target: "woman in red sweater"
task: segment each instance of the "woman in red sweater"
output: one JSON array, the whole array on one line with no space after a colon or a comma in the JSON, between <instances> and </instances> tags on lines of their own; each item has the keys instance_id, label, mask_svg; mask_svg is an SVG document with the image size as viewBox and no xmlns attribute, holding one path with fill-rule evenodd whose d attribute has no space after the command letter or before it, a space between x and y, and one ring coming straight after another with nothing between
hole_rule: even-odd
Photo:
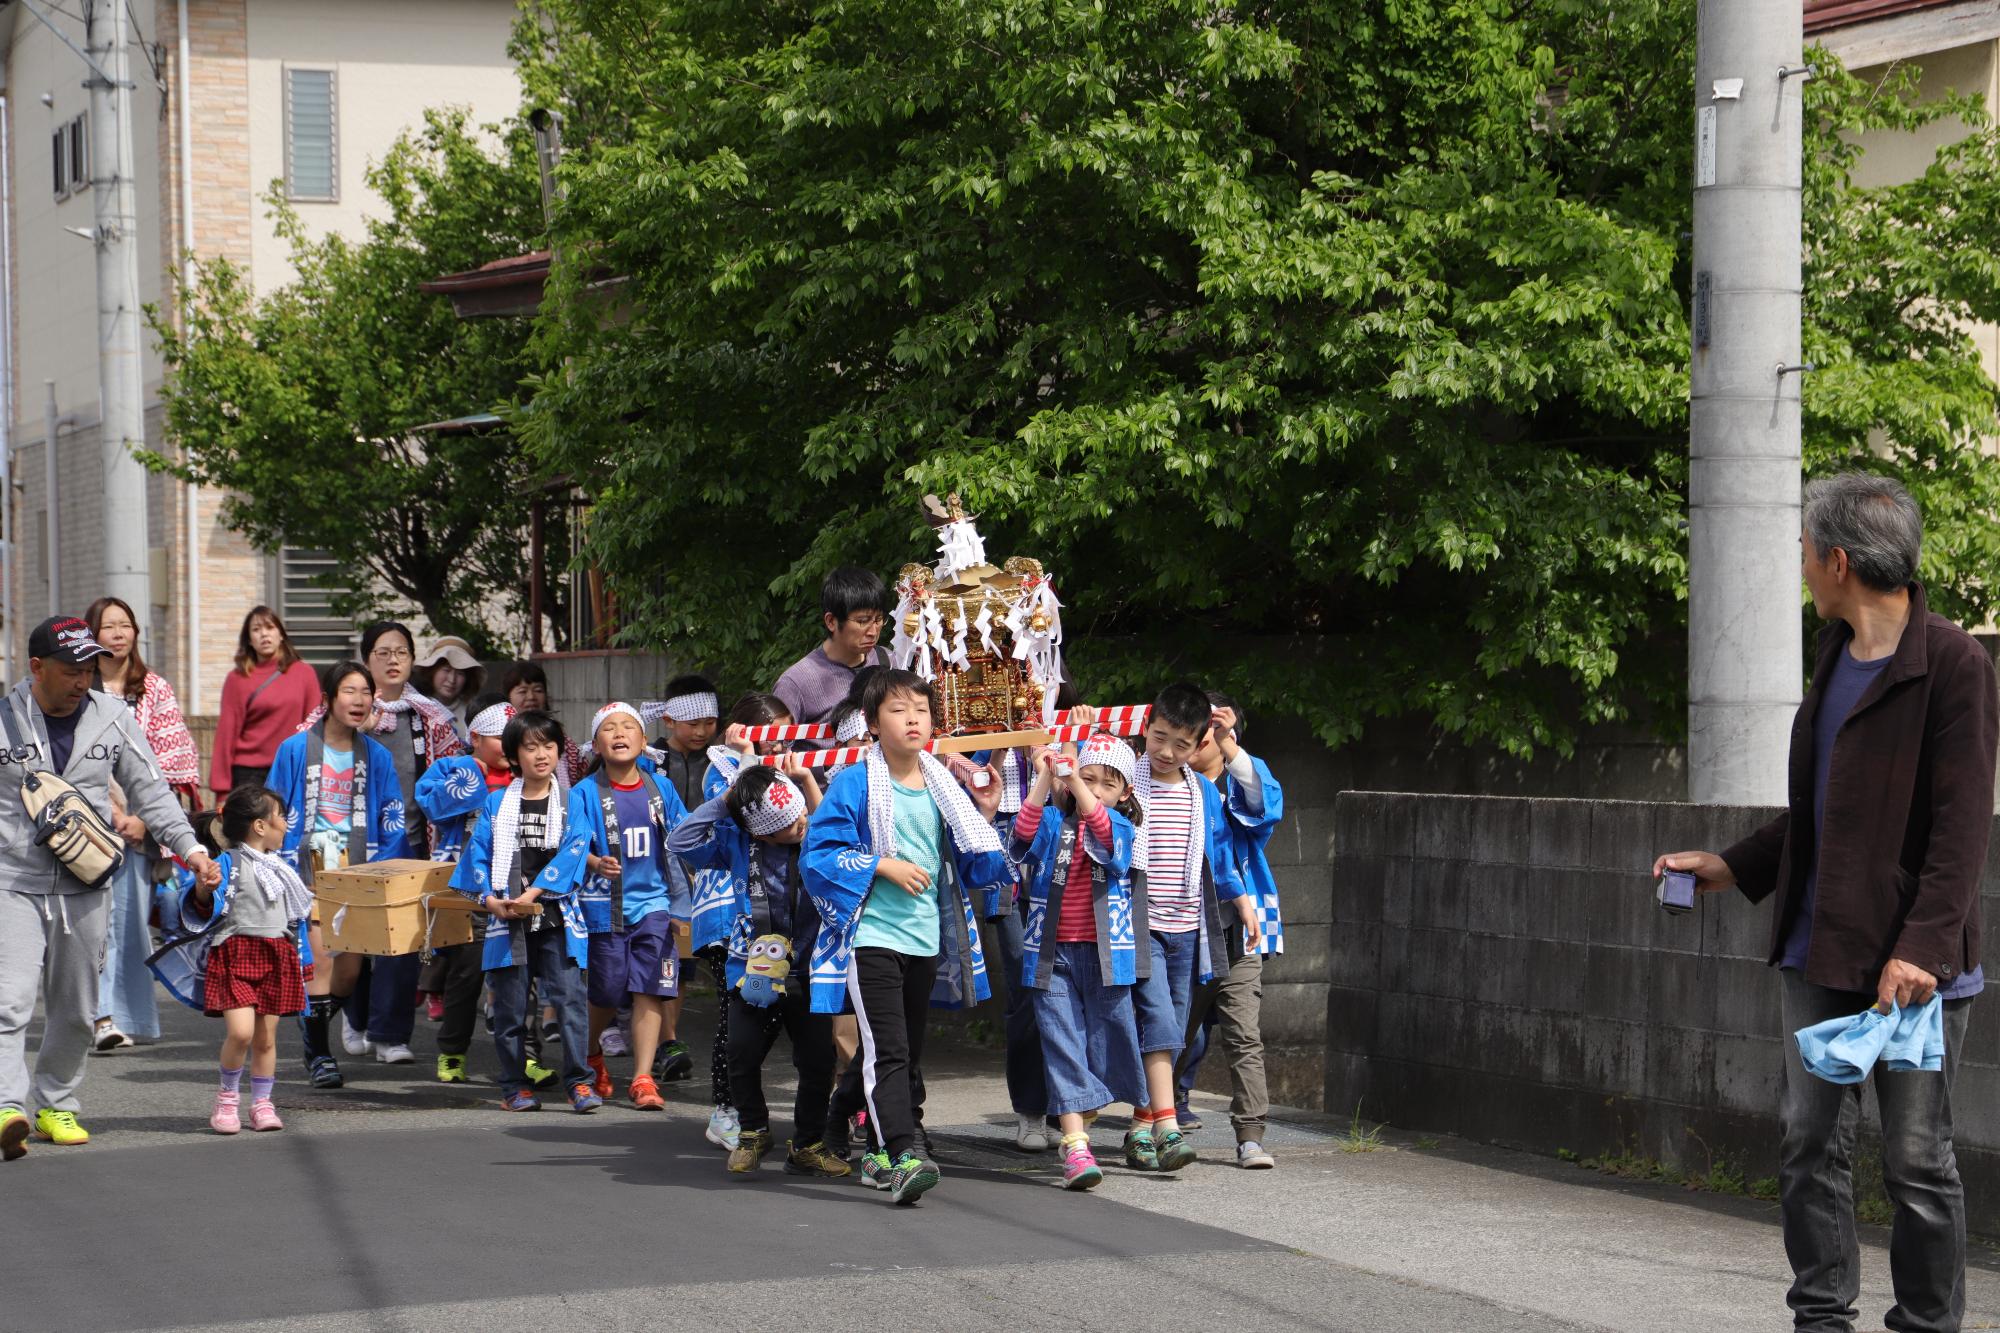
<instances>
[{"instance_id":1,"label":"woman in red sweater","mask_svg":"<svg viewBox=\"0 0 2000 1333\"><path fill-rule=\"evenodd\" d=\"M322 701L316 673L294 651L280 617L272 608L259 604L248 613L241 628L235 668L225 679L208 783L220 799L234 786L265 782L278 745L303 726Z\"/></svg>"}]
</instances>

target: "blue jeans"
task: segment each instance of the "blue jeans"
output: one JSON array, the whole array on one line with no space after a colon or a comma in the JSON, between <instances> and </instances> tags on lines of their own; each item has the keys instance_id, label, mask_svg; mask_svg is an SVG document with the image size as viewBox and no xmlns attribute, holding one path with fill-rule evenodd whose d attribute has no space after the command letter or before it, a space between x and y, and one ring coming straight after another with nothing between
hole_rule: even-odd
<instances>
[{"instance_id":1,"label":"blue jeans","mask_svg":"<svg viewBox=\"0 0 2000 1333\"><path fill-rule=\"evenodd\" d=\"M370 1042L387 1045L408 1044L414 1032L417 978L422 966L421 954L369 957L356 993L366 990L359 1017L355 1012L356 1006L350 1002L347 1010L350 1024L358 1029L364 1029Z\"/></svg>"},{"instance_id":2,"label":"blue jeans","mask_svg":"<svg viewBox=\"0 0 2000 1333\"><path fill-rule=\"evenodd\" d=\"M1183 1049L1188 1015L1191 1010L1195 971L1200 949L1200 930L1173 933L1151 932L1151 972L1132 989L1141 1051L1148 1054L1164 1051L1177 1054Z\"/></svg>"},{"instance_id":3,"label":"blue jeans","mask_svg":"<svg viewBox=\"0 0 2000 1333\"><path fill-rule=\"evenodd\" d=\"M1899 1333L1943 1333L1959 1329L1963 1313L1966 1234L1964 1195L1955 1159L1950 1097L1974 997L1944 1002L1945 1052L1942 1072L1878 1070L1871 1075L1882 1123L1884 1184L1895 1207L1889 1253L1896 1304L1886 1315L1886 1327ZM1797 1329L1841 1333L1852 1330L1860 1278L1850 1167L1863 1085L1835 1085L1808 1074L1787 1041L1779 1182L1783 1238L1796 1277L1787 1297ZM1817 987L1790 969L1783 971L1782 1016L1786 1032L1866 1009L1875 997Z\"/></svg>"},{"instance_id":4,"label":"blue jeans","mask_svg":"<svg viewBox=\"0 0 2000 1333\"><path fill-rule=\"evenodd\" d=\"M1132 1001L1132 987L1103 985L1096 942L1048 943L1055 956L1046 989L1028 990L1040 1034L1048 1087L1046 1110L1049 1115L1097 1110L1117 1102L1146 1107L1148 1099Z\"/></svg>"},{"instance_id":5,"label":"blue jeans","mask_svg":"<svg viewBox=\"0 0 2000 1333\"><path fill-rule=\"evenodd\" d=\"M542 1003L554 1006L562 1035L563 1081L564 1091L594 1079L585 1059L588 1048L588 1014L583 974L569 959L560 909L551 912L547 904L540 929L525 931L525 963L490 970L485 974L493 999L493 1035L500 1068L499 1080L505 1096L525 1088L526 1027L539 1018L527 1010L531 978ZM480 949L484 942L476 940L465 948Z\"/></svg>"},{"instance_id":6,"label":"blue jeans","mask_svg":"<svg viewBox=\"0 0 2000 1333\"><path fill-rule=\"evenodd\" d=\"M111 1017L115 1025L129 1036L153 1040L161 1036L153 975L144 962L152 949L149 925L152 899L151 862L141 851L127 846L123 862L109 883L110 920L103 964L99 974L97 1018Z\"/></svg>"},{"instance_id":7,"label":"blue jeans","mask_svg":"<svg viewBox=\"0 0 2000 1333\"><path fill-rule=\"evenodd\" d=\"M1007 990L1004 1018L1006 1079L1011 1107L1017 1114L1040 1115L1049 1099L1042 1044L1032 990L1022 983L1024 956L1022 907L987 920L995 947L987 955L1000 957Z\"/></svg>"}]
</instances>

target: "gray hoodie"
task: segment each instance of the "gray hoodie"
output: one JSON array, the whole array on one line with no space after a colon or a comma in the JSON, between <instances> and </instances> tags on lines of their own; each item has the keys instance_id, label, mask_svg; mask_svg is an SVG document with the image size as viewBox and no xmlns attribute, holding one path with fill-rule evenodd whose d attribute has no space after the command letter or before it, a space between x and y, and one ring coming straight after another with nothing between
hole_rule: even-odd
<instances>
[{"instance_id":1,"label":"gray hoodie","mask_svg":"<svg viewBox=\"0 0 2000 1333\"><path fill-rule=\"evenodd\" d=\"M59 775L109 822L113 810L109 789L114 778L123 791L129 811L143 821L159 845L184 858L198 848L197 840L127 705L106 693L92 689L83 702L66 771ZM23 765L49 772L52 762L43 714L25 678L5 697L0 729L0 891L40 895L85 892L88 887L67 872L46 848L34 844L34 828L20 797ZM15 744L32 748L24 760L15 759Z\"/></svg>"}]
</instances>

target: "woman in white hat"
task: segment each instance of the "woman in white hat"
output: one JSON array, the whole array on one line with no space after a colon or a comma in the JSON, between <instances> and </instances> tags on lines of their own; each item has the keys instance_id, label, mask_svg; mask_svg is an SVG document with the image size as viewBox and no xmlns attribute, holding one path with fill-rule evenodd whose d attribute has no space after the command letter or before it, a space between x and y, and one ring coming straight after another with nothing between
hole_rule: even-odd
<instances>
[{"instance_id":1,"label":"woman in white hat","mask_svg":"<svg viewBox=\"0 0 2000 1333\"><path fill-rule=\"evenodd\" d=\"M454 729L462 742L468 743L469 704L484 690L485 671L465 640L456 636L446 635L436 638L416 662L410 681L417 690L445 707L452 715Z\"/></svg>"}]
</instances>

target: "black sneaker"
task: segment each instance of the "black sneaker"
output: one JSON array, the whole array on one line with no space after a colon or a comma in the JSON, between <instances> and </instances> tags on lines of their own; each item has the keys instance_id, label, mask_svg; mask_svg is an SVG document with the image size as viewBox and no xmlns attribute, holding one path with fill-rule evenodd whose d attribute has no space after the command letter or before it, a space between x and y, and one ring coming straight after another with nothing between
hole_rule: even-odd
<instances>
[{"instance_id":1,"label":"black sneaker","mask_svg":"<svg viewBox=\"0 0 2000 1333\"><path fill-rule=\"evenodd\" d=\"M310 1056L306 1061L306 1067L311 1086L320 1089L338 1089L344 1087L344 1078L335 1059L329 1055Z\"/></svg>"},{"instance_id":2,"label":"black sneaker","mask_svg":"<svg viewBox=\"0 0 2000 1333\"><path fill-rule=\"evenodd\" d=\"M681 1081L688 1079L693 1071L692 1059L685 1044L677 1040L662 1043L653 1061L654 1079L658 1082Z\"/></svg>"},{"instance_id":3,"label":"black sneaker","mask_svg":"<svg viewBox=\"0 0 2000 1333\"><path fill-rule=\"evenodd\" d=\"M914 1204L920 1196L936 1186L942 1177L936 1164L908 1152L898 1158L890 1173L888 1190L892 1204L900 1206Z\"/></svg>"},{"instance_id":4,"label":"black sneaker","mask_svg":"<svg viewBox=\"0 0 2000 1333\"><path fill-rule=\"evenodd\" d=\"M562 1037L560 1024L552 1019L543 1023L541 1027L541 1037L544 1043L559 1043Z\"/></svg>"},{"instance_id":5,"label":"black sneaker","mask_svg":"<svg viewBox=\"0 0 2000 1333\"><path fill-rule=\"evenodd\" d=\"M852 1145L849 1119L843 1116L829 1116L822 1137L822 1147L828 1155L842 1162L848 1162L852 1156Z\"/></svg>"},{"instance_id":6,"label":"black sneaker","mask_svg":"<svg viewBox=\"0 0 2000 1333\"><path fill-rule=\"evenodd\" d=\"M937 1151L928 1131L922 1124L917 1124L914 1133L914 1149L917 1156L934 1163L940 1155Z\"/></svg>"}]
</instances>

